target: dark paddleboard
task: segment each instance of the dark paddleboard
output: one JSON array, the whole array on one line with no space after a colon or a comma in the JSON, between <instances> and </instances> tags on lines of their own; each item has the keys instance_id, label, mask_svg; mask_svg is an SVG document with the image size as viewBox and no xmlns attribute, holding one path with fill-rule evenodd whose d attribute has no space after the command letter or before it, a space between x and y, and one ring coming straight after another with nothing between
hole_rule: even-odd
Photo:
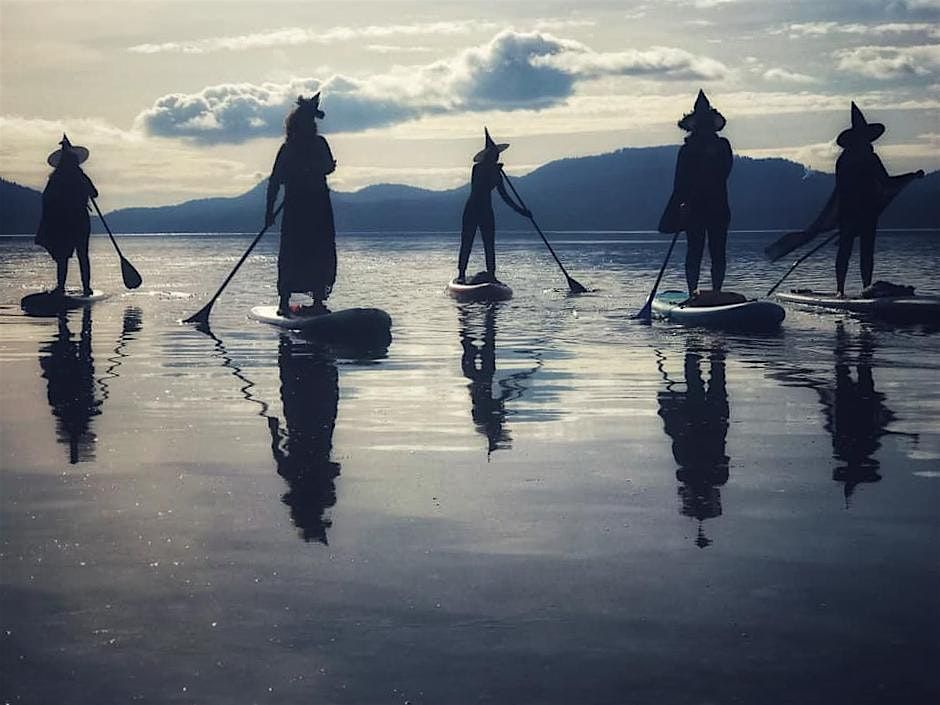
<instances>
[{"instance_id":1,"label":"dark paddleboard","mask_svg":"<svg viewBox=\"0 0 940 705\"><path fill-rule=\"evenodd\" d=\"M453 280L447 284L447 291L451 296L460 301L499 301L511 299L513 295L512 289L507 285L498 281L490 281L478 283L467 283L461 284Z\"/></svg>"},{"instance_id":2,"label":"dark paddleboard","mask_svg":"<svg viewBox=\"0 0 940 705\"><path fill-rule=\"evenodd\" d=\"M818 309L838 311L846 311L894 322L929 323L940 324L940 296L919 296L915 295L878 297L874 298L854 297L838 297L835 293L819 292L807 289L797 289L790 292L775 294L778 299L787 303L798 304Z\"/></svg>"},{"instance_id":3,"label":"dark paddleboard","mask_svg":"<svg viewBox=\"0 0 940 705\"><path fill-rule=\"evenodd\" d=\"M82 307L109 298L111 294L98 290L93 290L91 295L87 296L82 295L80 290L67 290L61 294L47 291L30 294L22 298L20 304L23 311L31 315L52 315L60 312Z\"/></svg>"},{"instance_id":4,"label":"dark paddleboard","mask_svg":"<svg viewBox=\"0 0 940 705\"><path fill-rule=\"evenodd\" d=\"M688 293L680 291L664 291L656 296L652 303L652 311L660 317L681 325L732 330L751 330L755 331L772 330L778 327L785 317L785 310L774 302L763 300L748 300L737 303L709 306L692 306L682 305L688 300Z\"/></svg>"},{"instance_id":5,"label":"dark paddleboard","mask_svg":"<svg viewBox=\"0 0 940 705\"><path fill-rule=\"evenodd\" d=\"M385 311L374 308L354 308L326 313L313 313L303 307L291 306L291 316L278 315L276 306L267 305L253 307L249 313L249 318L287 330L297 331L308 337L327 343L334 343L383 347L387 347L391 340L391 318Z\"/></svg>"}]
</instances>

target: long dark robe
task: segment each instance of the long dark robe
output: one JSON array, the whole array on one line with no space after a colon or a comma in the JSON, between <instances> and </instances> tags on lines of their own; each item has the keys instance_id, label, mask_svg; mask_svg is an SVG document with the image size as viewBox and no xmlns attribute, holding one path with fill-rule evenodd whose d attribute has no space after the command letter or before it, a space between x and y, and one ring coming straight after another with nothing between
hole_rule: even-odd
<instances>
[{"instance_id":1,"label":"long dark robe","mask_svg":"<svg viewBox=\"0 0 940 705\"><path fill-rule=\"evenodd\" d=\"M335 282L337 268L334 218L325 176L333 170L334 162L328 143L319 135L311 142L287 141L279 149L268 185L268 205L273 204L278 190L283 184L285 191L278 264L278 291L282 294L294 292L309 292L314 298L322 300L328 297Z\"/></svg>"},{"instance_id":2,"label":"long dark robe","mask_svg":"<svg viewBox=\"0 0 940 705\"><path fill-rule=\"evenodd\" d=\"M68 260L78 247L87 249L90 232L90 222L88 210L89 198L97 197L98 193L93 183L78 165L62 166L53 171L42 194L42 215L35 240L36 244L43 246L56 261Z\"/></svg>"},{"instance_id":3,"label":"long dark robe","mask_svg":"<svg viewBox=\"0 0 940 705\"><path fill-rule=\"evenodd\" d=\"M730 221L730 210L728 202L727 182L733 163L733 157L729 141L712 133L693 133L686 138L678 153L673 191L660 221L659 232L673 233L693 227L704 228L727 228Z\"/></svg>"}]
</instances>

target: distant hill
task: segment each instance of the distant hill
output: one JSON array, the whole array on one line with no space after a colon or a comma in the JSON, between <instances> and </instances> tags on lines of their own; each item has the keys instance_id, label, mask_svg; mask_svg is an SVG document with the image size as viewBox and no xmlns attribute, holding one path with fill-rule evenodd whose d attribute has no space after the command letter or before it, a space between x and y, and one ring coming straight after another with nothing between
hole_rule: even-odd
<instances>
[{"instance_id":1,"label":"distant hill","mask_svg":"<svg viewBox=\"0 0 940 705\"><path fill-rule=\"evenodd\" d=\"M608 154L554 161L512 180L543 228L551 230L654 230L672 187L677 146L617 150ZM736 157L729 183L733 229L796 229L809 224L832 190L835 177L783 159L756 159ZM331 192L339 231L451 231L459 229L461 213L468 186L440 192L394 184L379 184L354 192ZM266 185L264 181L238 197L200 199L165 207L120 209L107 215L112 229L123 232L250 232L258 230L262 221ZM940 228L940 172L935 172L909 186L890 207L880 222L883 227ZM0 232L34 232L38 217L38 192L0 181ZM523 229L528 224L494 197L499 227L505 229Z\"/></svg>"}]
</instances>

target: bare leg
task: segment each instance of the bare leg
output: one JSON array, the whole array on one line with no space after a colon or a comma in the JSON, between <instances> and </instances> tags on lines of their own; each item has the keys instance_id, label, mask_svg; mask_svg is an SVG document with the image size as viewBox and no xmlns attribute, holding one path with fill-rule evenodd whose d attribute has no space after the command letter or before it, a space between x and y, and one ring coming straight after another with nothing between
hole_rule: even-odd
<instances>
[{"instance_id":1,"label":"bare leg","mask_svg":"<svg viewBox=\"0 0 940 705\"><path fill-rule=\"evenodd\" d=\"M478 223L474 213L469 207L465 207L462 222L461 243L458 261L458 278L462 280L465 278L470 255Z\"/></svg>"},{"instance_id":2,"label":"bare leg","mask_svg":"<svg viewBox=\"0 0 940 705\"><path fill-rule=\"evenodd\" d=\"M708 245L711 264L711 277L713 290L717 292L721 290L725 276L727 264L726 257L727 227L708 229Z\"/></svg>"},{"instance_id":3,"label":"bare leg","mask_svg":"<svg viewBox=\"0 0 940 705\"><path fill-rule=\"evenodd\" d=\"M90 264L87 239L83 244L79 244L76 248L76 255L78 260L83 291L84 296L89 296L93 293L90 284Z\"/></svg>"},{"instance_id":4,"label":"bare leg","mask_svg":"<svg viewBox=\"0 0 940 705\"><path fill-rule=\"evenodd\" d=\"M853 245L853 236L851 232L844 229L840 229L836 266L837 291L840 295L844 295L847 272Z\"/></svg>"},{"instance_id":5,"label":"bare leg","mask_svg":"<svg viewBox=\"0 0 940 705\"><path fill-rule=\"evenodd\" d=\"M705 238L704 228L695 227L687 231L687 252L685 264L686 277L689 294L692 295L698 287L702 259L704 250Z\"/></svg>"},{"instance_id":6,"label":"bare leg","mask_svg":"<svg viewBox=\"0 0 940 705\"><path fill-rule=\"evenodd\" d=\"M871 285L873 277L874 260L875 238L875 231L876 227L875 223L867 224L860 234L860 267L863 287L866 288Z\"/></svg>"},{"instance_id":7,"label":"bare leg","mask_svg":"<svg viewBox=\"0 0 940 705\"><path fill-rule=\"evenodd\" d=\"M67 279L68 265L68 257L60 260L56 260L57 272L57 285L55 291L58 292L64 292Z\"/></svg>"}]
</instances>

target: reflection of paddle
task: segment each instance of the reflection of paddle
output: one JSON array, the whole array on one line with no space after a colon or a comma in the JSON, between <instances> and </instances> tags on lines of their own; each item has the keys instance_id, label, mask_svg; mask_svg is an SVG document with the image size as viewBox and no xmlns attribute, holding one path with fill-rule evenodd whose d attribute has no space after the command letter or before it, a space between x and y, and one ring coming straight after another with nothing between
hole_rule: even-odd
<instances>
[{"instance_id":1,"label":"reflection of paddle","mask_svg":"<svg viewBox=\"0 0 940 705\"><path fill-rule=\"evenodd\" d=\"M660 270L653 287L643 307L638 313L634 314L633 318L643 320L649 322L651 319L651 307L666 267L677 240L681 231L676 230Z\"/></svg>"},{"instance_id":2,"label":"reflection of paddle","mask_svg":"<svg viewBox=\"0 0 940 705\"><path fill-rule=\"evenodd\" d=\"M571 293L576 294L587 293L588 290L581 284L572 278L565 269L555 252L536 222L533 216L529 214L528 218L548 248L553 257L560 268L566 279ZM523 208L528 209L517 191L501 167L500 172L512 191L519 203Z\"/></svg>"},{"instance_id":3,"label":"reflection of paddle","mask_svg":"<svg viewBox=\"0 0 940 705\"><path fill-rule=\"evenodd\" d=\"M142 281L141 275L127 259L123 255L95 199L92 196L91 201L115 248L120 259L121 268L123 281L126 288L131 289L136 289L141 285Z\"/></svg>"},{"instance_id":4,"label":"reflection of paddle","mask_svg":"<svg viewBox=\"0 0 940 705\"><path fill-rule=\"evenodd\" d=\"M208 326L211 309L217 299L265 233L271 225L266 224L254 239L233 269L225 279L217 291L207 304L196 313L182 322L193 323L206 327ZM280 212L283 207L283 201L274 212L272 222Z\"/></svg>"},{"instance_id":5,"label":"reflection of paddle","mask_svg":"<svg viewBox=\"0 0 940 705\"><path fill-rule=\"evenodd\" d=\"M835 232L829 237L800 258L795 261L787 271L768 291L764 297L769 297L796 268L800 264L805 260L828 244L838 236L840 232Z\"/></svg>"}]
</instances>

